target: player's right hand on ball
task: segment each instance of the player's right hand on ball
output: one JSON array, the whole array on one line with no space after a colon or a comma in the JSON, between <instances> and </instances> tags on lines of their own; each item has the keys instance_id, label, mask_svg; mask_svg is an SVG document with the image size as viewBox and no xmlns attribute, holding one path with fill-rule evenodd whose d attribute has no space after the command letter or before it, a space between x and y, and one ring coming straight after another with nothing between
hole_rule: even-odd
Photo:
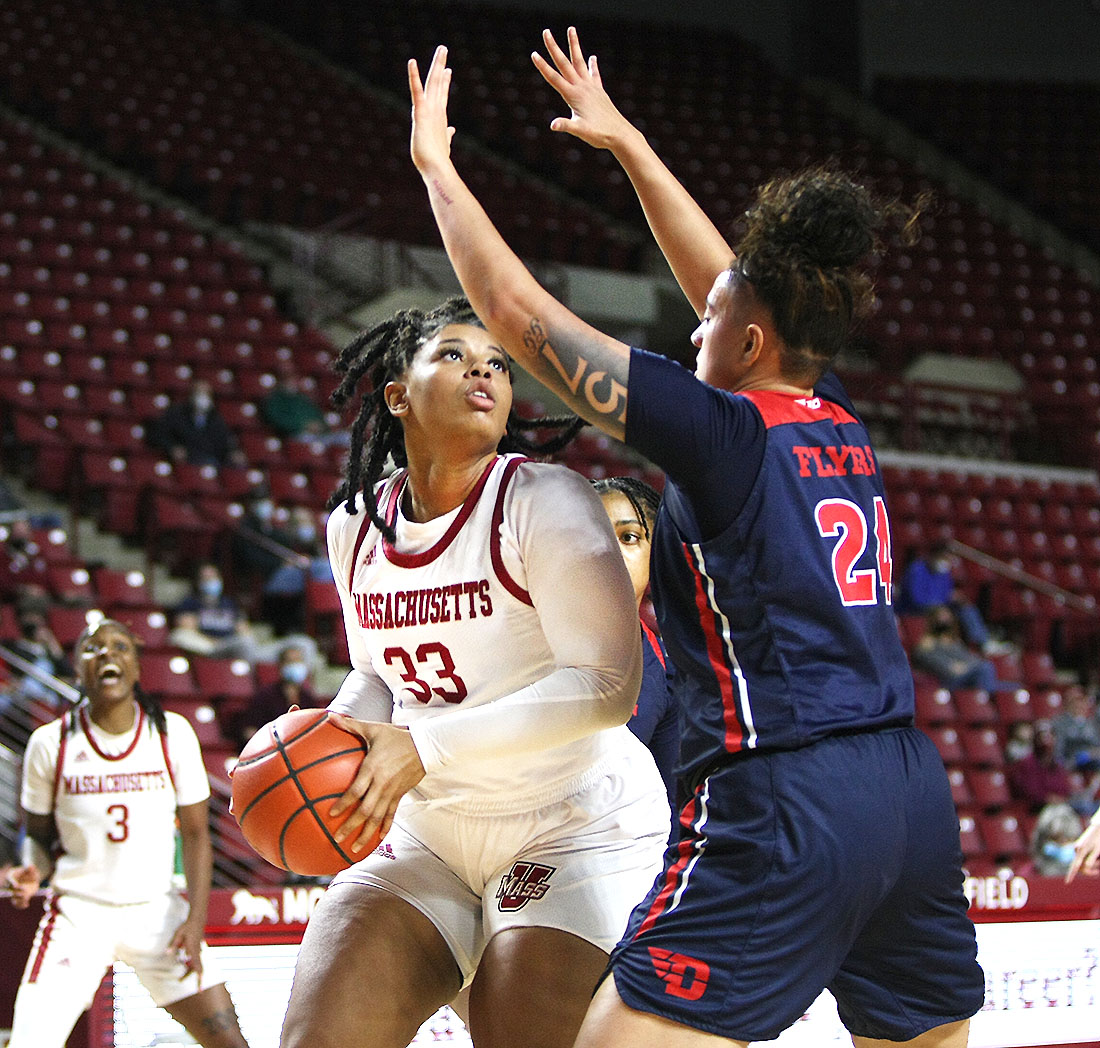
<instances>
[{"instance_id":1,"label":"player's right hand on ball","mask_svg":"<svg viewBox=\"0 0 1100 1048\"><path fill-rule=\"evenodd\" d=\"M424 777L426 772L407 729L386 723L361 721L340 714L330 713L333 723L342 730L358 737L366 743L368 750L350 787L333 805L329 813L334 819L354 809L334 834L341 844L350 841L350 849L354 854L363 851L372 842L376 830L382 837L390 830L400 798Z\"/></svg>"}]
</instances>

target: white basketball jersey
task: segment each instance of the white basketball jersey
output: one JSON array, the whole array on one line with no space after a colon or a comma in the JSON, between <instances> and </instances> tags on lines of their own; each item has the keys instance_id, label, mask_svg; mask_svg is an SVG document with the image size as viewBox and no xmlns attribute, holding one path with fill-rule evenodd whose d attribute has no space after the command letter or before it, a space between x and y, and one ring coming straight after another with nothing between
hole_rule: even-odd
<instances>
[{"instance_id":1,"label":"white basketball jersey","mask_svg":"<svg viewBox=\"0 0 1100 1048\"><path fill-rule=\"evenodd\" d=\"M162 736L138 706L134 729L120 736L108 735L91 722L85 705L38 729L31 735L25 757L22 802L27 812L55 815L61 850L51 882L55 890L104 902L125 904L148 901L171 890L174 869L176 809L208 799L209 785L195 733L184 717L167 711L167 736Z\"/></svg>"},{"instance_id":2,"label":"white basketball jersey","mask_svg":"<svg viewBox=\"0 0 1100 1048\"><path fill-rule=\"evenodd\" d=\"M468 499L453 512L424 524L407 521L398 510L407 475L401 470L380 485L376 492L382 516L396 528L397 543L386 540L364 511L352 516L338 508L330 522L330 547L341 590L354 665L357 650L368 654L371 667L393 695L392 723L408 726L494 702L546 677L560 668L542 627L525 568L524 547L541 539L526 522L532 517L529 500L546 496L546 481L560 521L589 520L587 483L574 475L552 481L547 471L566 471L564 467L533 463L516 456L500 456L488 467ZM510 753L430 770L417 789L422 797L473 812L526 810L566 797L597 768L637 743L626 727L600 730L561 746ZM599 600L600 580L592 580L592 600ZM600 536L585 532L584 540L596 546ZM579 480L578 505L569 504ZM575 594L558 594L553 599L575 599Z\"/></svg>"}]
</instances>

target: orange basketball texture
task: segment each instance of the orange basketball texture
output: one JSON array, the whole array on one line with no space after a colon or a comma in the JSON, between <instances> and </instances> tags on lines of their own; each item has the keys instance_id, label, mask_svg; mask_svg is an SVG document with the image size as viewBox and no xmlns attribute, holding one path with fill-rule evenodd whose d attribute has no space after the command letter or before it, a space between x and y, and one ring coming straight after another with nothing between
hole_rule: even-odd
<instances>
[{"instance_id":1,"label":"orange basketball texture","mask_svg":"<svg viewBox=\"0 0 1100 1048\"><path fill-rule=\"evenodd\" d=\"M325 709L305 709L285 713L259 730L243 749L231 777L231 810L249 844L268 862L297 874L315 876L335 874L372 852L379 838L354 854L349 849L355 838L339 843L334 836L335 830L349 817L354 808L335 819L327 815L332 805L351 783L367 750L363 741L336 727Z\"/></svg>"}]
</instances>

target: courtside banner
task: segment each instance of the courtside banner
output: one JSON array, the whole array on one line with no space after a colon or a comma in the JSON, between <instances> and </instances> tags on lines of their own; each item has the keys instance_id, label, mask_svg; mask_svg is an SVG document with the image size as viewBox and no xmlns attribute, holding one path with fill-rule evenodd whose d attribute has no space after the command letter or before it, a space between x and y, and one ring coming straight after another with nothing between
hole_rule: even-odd
<instances>
[{"instance_id":1,"label":"courtside banner","mask_svg":"<svg viewBox=\"0 0 1100 1048\"><path fill-rule=\"evenodd\" d=\"M1005 873L967 880L977 930L979 958L986 975L986 1004L971 1023L969 1048L1029 1048L1033 1046L1096 1046L1100 1041L1100 886L1094 878L1082 879L1068 887L1054 880L1030 880ZM254 1043L276 1043L289 992L295 957L306 922L325 889L317 884L213 891L207 937L224 972L247 1035ZM114 1002L117 1043L185 1043L171 1040L174 1024L164 1011L154 1008L130 972L120 965L115 970ZM798 1022L773 1041L753 1043L792 1048L821 1048L852 1043L839 1020L834 999L825 992ZM465 1048L471 1043L457 1018L446 1008L428 1021L415 1043L446 1043ZM1078 919L1043 919L1074 914L1083 914ZM139 1030L145 1040L128 1041Z\"/></svg>"}]
</instances>

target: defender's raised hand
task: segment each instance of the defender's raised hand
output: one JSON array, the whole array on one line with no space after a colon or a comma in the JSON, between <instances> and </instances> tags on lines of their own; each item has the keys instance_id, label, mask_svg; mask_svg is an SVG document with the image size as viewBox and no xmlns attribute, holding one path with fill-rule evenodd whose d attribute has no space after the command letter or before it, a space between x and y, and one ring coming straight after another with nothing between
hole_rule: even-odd
<instances>
[{"instance_id":1,"label":"defender's raised hand","mask_svg":"<svg viewBox=\"0 0 1100 1048\"><path fill-rule=\"evenodd\" d=\"M416 59L410 59L408 63L408 75L412 109L412 127L410 149L414 164L423 175L430 168L449 161L451 140L455 129L447 124L447 110L452 71L447 65L447 48L441 45L436 48L426 77L422 84Z\"/></svg>"},{"instance_id":2,"label":"defender's raised hand","mask_svg":"<svg viewBox=\"0 0 1100 1048\"><path fill-rule=\"evenodd\" d=\"M532 61L545 80L560 94L571 110L570 118L558 117L551 122L551 130L568 133L595 147L613 149L626 136L638 132L615 106L603 86L595 54L585 60L576 28L570 26L567 32L569 52L568 56L559 46L550 30L543 30L543 40L553 66L538 52L532 52Z\"/></svg>"}]
</instances>

